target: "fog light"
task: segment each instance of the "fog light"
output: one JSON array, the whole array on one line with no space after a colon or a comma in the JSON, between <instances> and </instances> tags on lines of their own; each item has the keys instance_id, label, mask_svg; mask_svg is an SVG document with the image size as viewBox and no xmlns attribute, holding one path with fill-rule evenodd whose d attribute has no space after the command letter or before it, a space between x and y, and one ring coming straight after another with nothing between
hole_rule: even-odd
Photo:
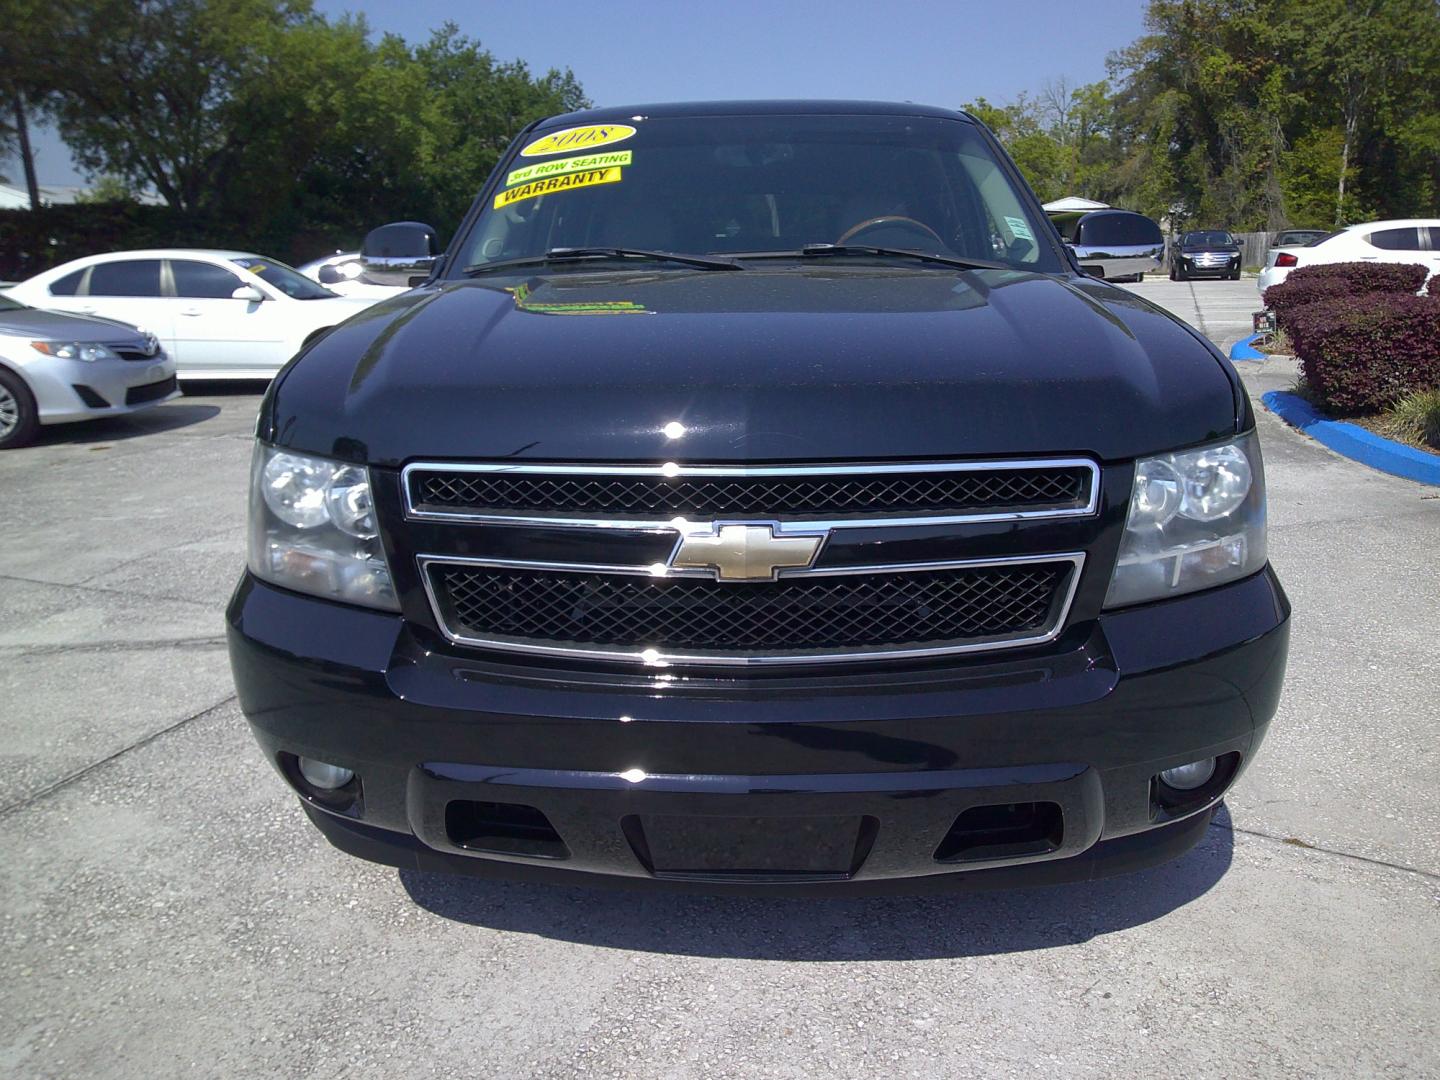
<instances>
[{"instance_id":1,"label":"fog light","mask_svg":"<svg viewBox=\"0 0 1440 1080\"><path fill-rule=\"evenodd\" d=\"M1162 771L1159 775L1160 781L1167 786L1177 790L1188 791L1200 788L1210 781L1216 773L1217 759L1209 758Z\"/></svg>"},{"instance_id":2,"label":"fog light","mask_svg":"<svg viewBox=\"0 0 1440 1080\"><path fill-rule=\"evenodd\" d=\"M352 770L328 763L318 761L300 756L298 760L299 772L306 782L318 789L329 791L342 788L353 779L354 774Z\"/></svg>"}]
</instances>

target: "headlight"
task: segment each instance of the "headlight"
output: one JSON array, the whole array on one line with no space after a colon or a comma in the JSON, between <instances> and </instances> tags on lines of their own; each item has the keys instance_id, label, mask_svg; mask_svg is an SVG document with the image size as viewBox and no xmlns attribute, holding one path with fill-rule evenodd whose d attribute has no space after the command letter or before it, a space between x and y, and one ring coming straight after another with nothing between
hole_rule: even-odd
<instances>
[{"instance_id":1,"label":"headlight","mask_svg":"<svg viewBox=\"0 0 1440 1080\"><path fill-rule=\"evenodd\" d=\"M378 533L367 468L283 450L257 443L252 462L249 520L248 564L251 571L264 581L317 596L389 610L399 607Z\"/></svg>"},{"instance_id":2,"label":"headlight","mask_svg":"<svg viewBox=\"0 0 1440 1080\"><path fill-rule=\"evenodd\" d=\"M92 362L105 359L116 359L117 355L103 344L84 342L31 341L31 347L41 353L59 358Z\"/></svg>"},{"instance_id":3,"label":"headlight","mask_svg":"<svg viewBox=\"0 0 1440 1080\"><path fill-rule=\"evenodd\" d=\"M1202 590L1242 578L1262 568L1266 562L1265 499L1263 469L1258 441L1254 432L1240 438L1194 450L1137 460L1132 497L1118 560L1104 604L1107 609Z\"/></svg>"}]
</instances>

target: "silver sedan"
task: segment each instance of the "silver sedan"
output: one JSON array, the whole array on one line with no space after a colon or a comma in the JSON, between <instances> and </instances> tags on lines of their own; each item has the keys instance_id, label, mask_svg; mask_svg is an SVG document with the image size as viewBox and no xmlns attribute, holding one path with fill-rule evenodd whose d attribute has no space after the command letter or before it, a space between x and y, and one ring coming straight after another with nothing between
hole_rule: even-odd
<instances>
[{"instance_id":1,"label":"silver sedan","mask_svg":"<svg viewBox=\"0 0 1440 1080\"><path fill-rule=\"evenodd\" d=\"M22 445L34 438L39 426L125 414L151 407L178 395L174 361L164 355L154 335L119 321L33 309L0 294L0 450Z\"/></svg>"}]
</instances>

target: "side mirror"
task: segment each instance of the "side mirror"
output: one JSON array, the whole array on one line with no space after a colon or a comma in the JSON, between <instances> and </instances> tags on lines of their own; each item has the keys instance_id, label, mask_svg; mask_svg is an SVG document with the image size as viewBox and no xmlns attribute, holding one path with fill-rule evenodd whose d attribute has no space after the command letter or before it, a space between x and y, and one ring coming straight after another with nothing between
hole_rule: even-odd
<instances>
[{"instance_id":1,"label":"side mirror","mask_svg":"<svg viewBox=\"0 0 1440 1080\"><path fill-rule=\"evenodd\" d=\"M363 269L362 279L371 284L405 287L412 287L414 278L423 279L428 276L440 254L436 231L430 226L417 222L397 222L381 226L367 235L362 246L361 258Z\"/></svg>"},{"instance_id":2,"label":"side mirror","mask_svg":"<svg viewBox=\"0 0 1440 1080\"><path fill-rule=\"evenodd\" d=\"M231 298L253 303L266 301L266 295L254 285L246 284L238 287L231 293Z\"/></svg>"},{"instance_id":3,"label":"side mirror","mask_svg":"<svg viewBox=\"0 0 1440 1080\"><path fill-rule=\"evenodd\" d=\"M335 284L344 280L343 275L332 265L325 265L319 268L317 276L320 284L329 285Z\"/></svg>"}]
</instances>

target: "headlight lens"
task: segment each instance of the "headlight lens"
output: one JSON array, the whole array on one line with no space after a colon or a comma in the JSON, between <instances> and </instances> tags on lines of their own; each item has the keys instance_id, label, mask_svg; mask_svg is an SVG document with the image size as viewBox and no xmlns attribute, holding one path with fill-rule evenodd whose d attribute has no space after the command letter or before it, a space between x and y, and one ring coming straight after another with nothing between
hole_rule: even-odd
<instances>
[{"instance_id":1,"label":"headlight lens","mask_svg":"<svg viewBox=\"0 0 1440 1080\"><path fill-rule=\"evenodd\" d=\"M252 463L248 564L254 575L268 582L317 596L389 610L399 607L378 532L368 471L363 467L283 450L257 443Z\"/></svg>"},{"instance_id":2,"label":"headlight lens","mask_svg":"<svg viewBox=\"0 0 1440 1080\"><path fill-rule=\"evenodd\" d=\"M1263 469L1258 440L1253 432L1243 437L1195 450L1137 460L1131 503L1117 563L1104 605L1111 608L1174 596L1220 585L1247 576L1263 567L1266 561L1265 500Z\"/></svg>"},{"instance_id":3,"label":"headlight lens","mask_svg":"<svg viewBox=\"0 0 1440 1080\"><path fill-rule=\"evenodd\" d=\"M31 347L41 353L59 358L93 362L105 359L117 359L116 354L104 345L99 343L83 342L31 341Z\"/></svg>"}]
</instances>

